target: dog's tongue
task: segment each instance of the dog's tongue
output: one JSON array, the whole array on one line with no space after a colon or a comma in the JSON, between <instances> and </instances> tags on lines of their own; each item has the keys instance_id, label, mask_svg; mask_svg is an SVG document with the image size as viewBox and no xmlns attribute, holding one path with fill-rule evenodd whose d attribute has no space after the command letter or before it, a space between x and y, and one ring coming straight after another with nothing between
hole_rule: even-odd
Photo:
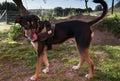
<instances>
[{"instance_id":1,"label":"dog's tongue","mask_svg":"<svg viewBox=\"0 0 120 81\"><path fill-rule=\"evenodd\" d=\"M32 39L35 40L39 39L38 38L37 34L33 34L33 35Z\"/></svg>"}]
</instances>

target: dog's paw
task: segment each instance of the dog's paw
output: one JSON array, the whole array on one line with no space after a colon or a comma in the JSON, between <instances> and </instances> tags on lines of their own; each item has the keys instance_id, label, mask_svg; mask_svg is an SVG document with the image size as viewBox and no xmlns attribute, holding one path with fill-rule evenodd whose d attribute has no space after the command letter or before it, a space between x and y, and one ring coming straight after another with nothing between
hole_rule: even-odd
<instances>
[{"instance_id":1,"label":"dog's paw","mask_svg":"<svg viewBox=\"0 0 120 81\"><path fill-rule=\"evenodd\" d=\"M72 68L73 70L77 70L81 67L77 65L78 66L73 66Z\"/></svg>"},{"instance_id":2,"label":"dog's paw","mask_svg":"<svg viewBox=\"0 0 120 81\"><path fill-rule=\"evenodd\" d=\"M34 75L29 79L32 81L36 81L38 77L35 75Z\"/></svg>"},{"instance_id":3,"label":"dog's paw","mask_svg":"<svg viewBox=\"0 0 120 81\"><path fill-rule=\"evenodd\" d=\"M86 74L85 77L89 79L93 78L93 75L91 74Z\"/></svg>"},{"instance_id":4,"label":"dog's paw","mask_svg":"<svg viewBox=\"0 0 120 81\"><path fill-rule=\"evenodd\" d=\"M46 68L41 71L46 74L47 73L49 72L49 68Z\"/></svg>"}]
</instances>

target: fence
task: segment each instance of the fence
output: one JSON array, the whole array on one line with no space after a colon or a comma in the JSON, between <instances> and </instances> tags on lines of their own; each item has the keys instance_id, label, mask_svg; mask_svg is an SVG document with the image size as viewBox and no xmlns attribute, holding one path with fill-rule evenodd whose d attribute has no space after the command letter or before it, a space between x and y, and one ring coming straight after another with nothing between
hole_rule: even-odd
<instances>
[{"instance_id":1,"label":"fence","mask_svg":"<svg viewBox=\"0 0 120 81\"><path fill-rule=\"evenodd\" d=\"M5 19L6 10L0 10L0 22L3 22Z\"/></svg>"},{"instance_id":2,"label":"fence","mask_svg":"<svg viewBox=\"0 0 120 81\"><path fill-rule=\"evenodd\" d=\"M15 20L19 15L19 11L12 11L0 10L0 22L11 22Z\"/></svg>"}]
</instances>

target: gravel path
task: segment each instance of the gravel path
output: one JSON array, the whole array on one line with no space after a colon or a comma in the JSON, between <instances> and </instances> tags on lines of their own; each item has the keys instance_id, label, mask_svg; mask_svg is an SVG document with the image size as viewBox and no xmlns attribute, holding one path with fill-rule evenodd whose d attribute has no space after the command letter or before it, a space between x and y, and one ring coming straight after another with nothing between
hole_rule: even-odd
<instances>
[{"instance_id":1,"label":"gravel path","mask_svg":"<svg viewBox=\"0 0 120 81\"><path fill-rule=\"evenodd\" d=\"M11 25L6 25L5 23L1 22L0 23L0 30L4 30L9 29Z\"/></svg>"}]
</instances>

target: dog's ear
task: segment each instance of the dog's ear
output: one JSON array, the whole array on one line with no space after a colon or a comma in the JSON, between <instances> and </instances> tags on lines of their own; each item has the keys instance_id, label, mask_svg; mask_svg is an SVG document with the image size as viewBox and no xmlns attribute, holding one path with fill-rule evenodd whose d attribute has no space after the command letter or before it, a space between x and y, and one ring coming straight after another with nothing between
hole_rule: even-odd
<instances>
[{"instance_id":1,"label":"dog's ear","mask_svg":"<svg viewBox=\"0 0 120 81\"><path fill-rule=\"evenodd\" d=\"M38 16L35 16L35 21L36 19L38 23L40 20Z\"/></svg>"},{"instance_id":2,"label":"dog's ear","mask_svg":"<svg viewBox=\"0 0 120 81\"><path fill-rule=\"evenodd\" d=\"M45 20L44 23L45 26L51 26L51 23L50 22Z\"/></svg>"},{"instance_id":3,"label":"dog's ear","mask_svg":"<svg viewBox=\"0 0 120 81\"><path fill-rule=\"evenodd\" d=\"M16 18L15 23L20 23L22 19L21 15L20 17Z\"/></svg>"}]
</instances>

